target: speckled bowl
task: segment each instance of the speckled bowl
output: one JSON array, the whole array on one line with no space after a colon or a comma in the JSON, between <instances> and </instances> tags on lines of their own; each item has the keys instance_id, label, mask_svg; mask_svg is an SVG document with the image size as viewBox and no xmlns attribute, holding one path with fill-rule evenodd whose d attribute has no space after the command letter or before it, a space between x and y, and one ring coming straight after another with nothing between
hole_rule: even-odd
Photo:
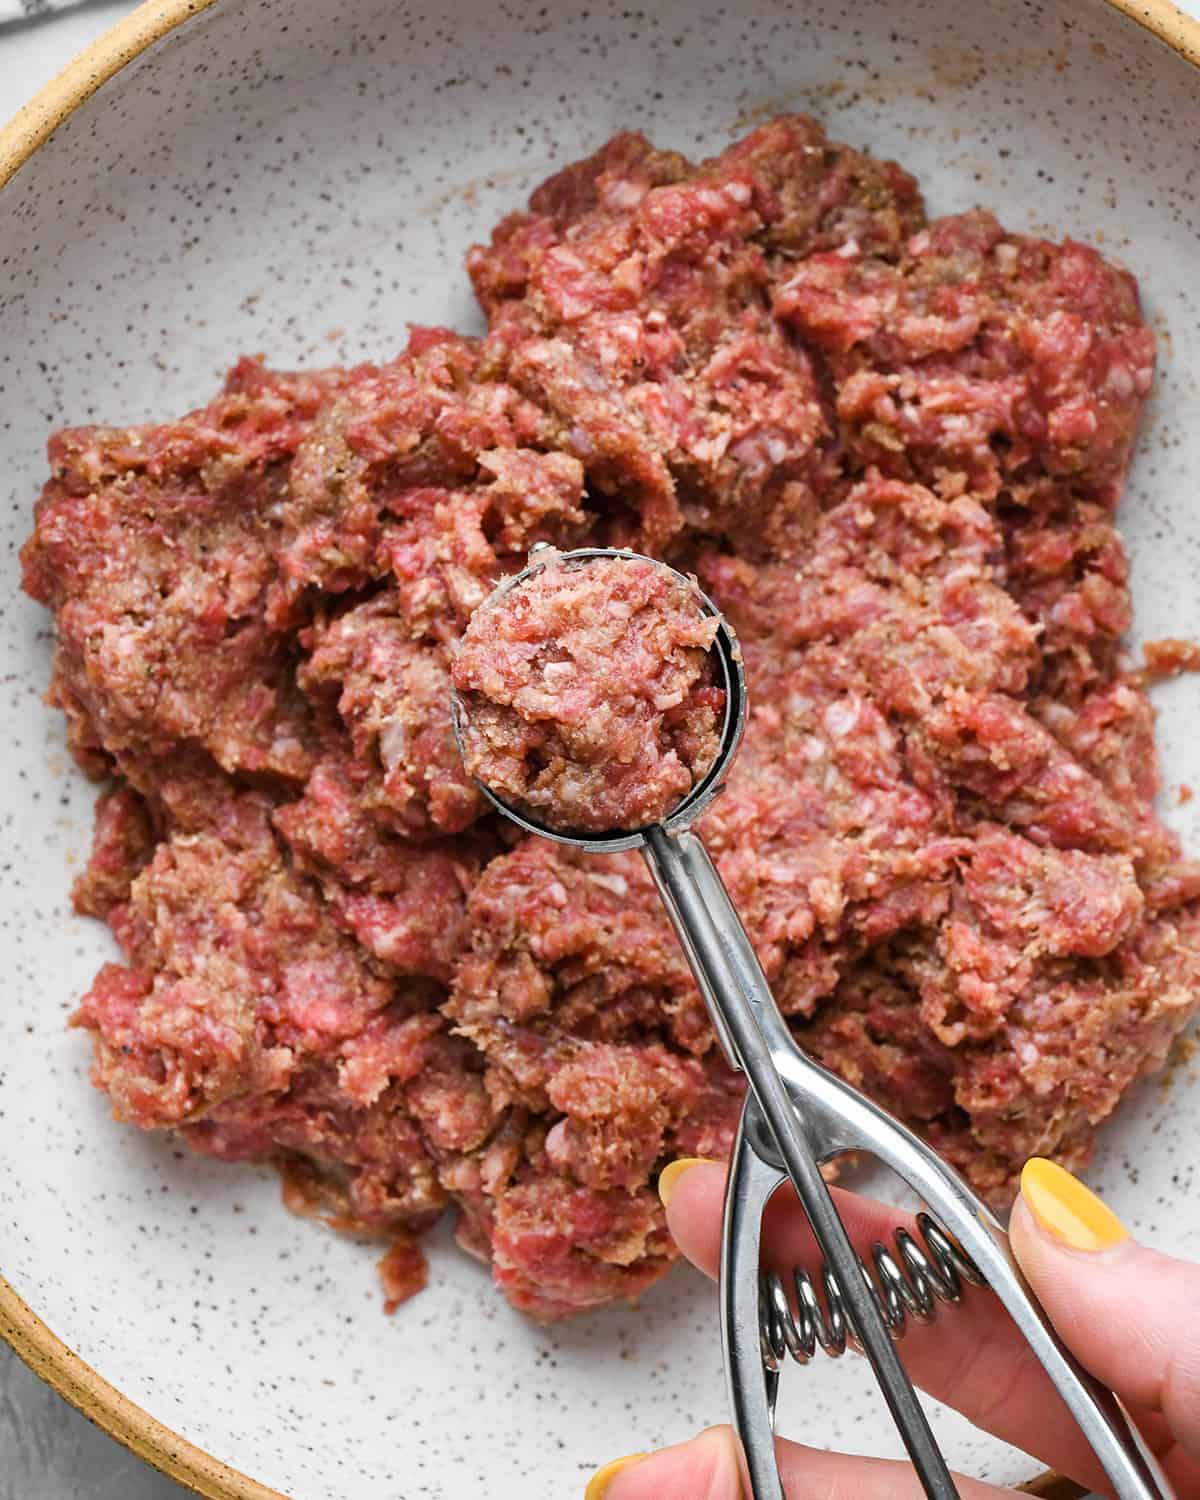
<instances>
[{"instance_id":1,"label":"speckled bowl","mask_svg":"<svg viewBox=\"0 0 1200 1500\"><path fill-rule=\"evenodd\" d=\"M284 365L391 354L410 319L477 327L460 254L547 172L631 123L684 150L712 151L754 120L797 107L823 115L836 135L898 157L923 175L935 211L993 204L1014 228L1088 237L1124 259L1140 276L1162 340L1162 374L1125 511L1144 635L1200 633L1197 235L1200 230L1200 30L1160 0L908 0L673 0L629 10L626 0L560 0L541 8L487 0L190 0L141 9L0 135L0 421L6 602L0 620L0 696L8 745L0 810L5 992L0 1011L0 1267L0 1333L95 1419L206 1496L318 1499L574 1495L591 1465L724 1417L711 1293L686 1271L674 1275L641 1305L546 1332L521 1320L492 1292L484 1272L443 1242L434 1246L431 1289L388 1321L381 1315L371 1250L289 1218L270 1175L207 1163L114 1124L86 1078L88 1046L63 1021L107 948L100 929L69 914L66 887L86 851L93 791L66 761L58 718L40 704L49 659L46 616L17 594L15 554L43 475L46 432L65 420L133 421L182 411L206 398L234 352L259 350ZM1200 1199L1192 1182L1200 1096L1183 1064L1171 1084L1147 1083L1106 1134L1093 1176L1132 1225L1176 1250L1200 1252ZM847 1362L792 1376L786 1425L818 1442L864 1451L893 1450L864 1371ZM1175 809L1200 729L1194 681L1160 690L1167 805ZM955 1463L1001 1480L1028 1478L1036 1466L946 1418L940 1427ZM1200 848L1194 814L1181 827Z\"/></svg>"}]
</instances>

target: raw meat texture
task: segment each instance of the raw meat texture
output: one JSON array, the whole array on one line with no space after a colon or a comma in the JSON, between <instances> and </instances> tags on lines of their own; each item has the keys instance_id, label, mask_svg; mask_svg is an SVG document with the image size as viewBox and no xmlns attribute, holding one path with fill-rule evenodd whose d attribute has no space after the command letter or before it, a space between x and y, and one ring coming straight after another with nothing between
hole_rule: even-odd
<instances>
[{"instance_id":1,"label":"raw meat texture","mask_svg":"<svg viewBox=\"0 0 1200 1500\"><path fill-rule=\"evenodd\" d=\"M1200 960L1197 877L1153 812L1155 775L1148 703L1112 649L1050 663L1064 687L1052 711L1042 694L1048 663L1041 650L1048 599L1027 593L1010 569L1003 522L968 495L944 501L926 489L873 475L824 516L808 535L804 563L760 569L717 553L699 558L701 578L743 636L753 704L744 750L728 789L703 826L775 989L804 1046L929 1135L987 1197L1003 1202L1025 1157L1039 1152L1083 1164L1094 1130L1142 1068L1156 1066L1195 1002L1187 998ZM1069 701L1067 661L1078 666L1077 709ZM1170 915L1156 906L1157 890L1169 890Z\"/></svg>"},{"instance_id":2,"label":"raw meat texture","mask_svg":"<svg viewBox=\"0 0 1200 1500\"><path fill-rule=\"evenodd\" d=\"M452 637L481 598L497 569L497 554L524 551L536 540L565 541L585 523L581 508L583 469L566 455L529 450L547 424L543 415L509 386L493 378L488 347L444 330L416 329L402 357L383 367L364 366L349 372L340 398L324 405L296 452L279 551L287 601L309 588L336 594L393 574L414 636Z\"/></svg>"},{"instance_id":3,"label":"raw meat texture","mask_svg":"<svg viewBox=\"0 0 1200 1500\"><path fill-rule=\"evenodd\" d=\"M638 1291L664 1270L674 1254L651 1182L659 1163L681 1154L720 1156L730 1149L741 1093L718 1055L701 1002L642 862L634 856L591 856L531 838L491 864L470 896L474 949L462 960L446 1013L483 1056L485 1088L513 1127L458 1169L453 1182L472 1185L467 1214L473 1238L490 1247L498 1280L513 1301L539 1316L558 1316Z\"/></svg>"},{"instance_id":4,"label":"raw meat texture","mask_svg":"<svg viewBox=\"0 0 1200 1500\"><path fill-rule=\"evenodd\" d=\"M437 987L422 983L405 985L388 976L358 945L340 936L315 890L286 864L270 829L270 807L250 793L230 800L205 834L178 834L163 841L130 886L127 914L119 931L127 963L106 965L75 1018L96 1035L96 1074L121 1117L143 1126L191 1127L216 1154L261 1154L302 1142L319 1159L322 1135L339 1141L328 1162L338 1174L349 1172L348 1193L364 1219L385 1210L375 1177L388 1176L387 1212L422 1220L442 1205L422 1143L402 1108L379 1108L390 1087L419 1073L424 1048L441 1023L429 1006ZM341 1120L307 1115L303 1102L318 1096L345 1113ZM372 1139L386 1133L405 1152L371 1158Z\"/></svg>"},{"instance_id":5,"label":"raw meat texture","mask_svg":"<svg viewBox=\"0 0 1200 1500\"><path fill-rule=\"evenodd\" d=\"M183 745L203 746L226 772L269 772L302 782L311 766L306 717L293 684L284 621L269 617L267 599L279 576L275 554L295 451L318 409L346 380L342 370L306 375L276 374L243 359L213 403L178 424L130 429L82 428L57 433L48 445L52 475L37 506L36 530L23 552L25 589L56 613L56 645L50 700L66 713L72 747L85 769L99 774L114 766L144 793L152 790L149 762Z\"/></svg>"},{"instance_id":6,"label":"raw meat texture","mask_svg":"<svg viewBox=\"0 0 1200 1500\"><path fill-rule=\"evenodd\" d=\"M1200 998L1200 873L1157 817L1153 710L1122 641L1131 619L1128 569L1114 514L1154 365L1132 278L1088 247L1008 234L981 209L926 223L916 185L899 167L829 142L812 120L777 119L699 167L627 133L550 180L468 260L490 330L482 340L421 328L392 362L295 376L242 360L212 403L170 425L60 432L24 559L26 589L56 615L52 693L84 769L111 778L75 904L107 920L125 957L101 970L78 1013L95 1046L95 1077L122 1116L222 1158L277 1161L293 1208L389 1241L380 1276L390 1305L424 1283L419 1236L445 1206L514 1304L547 1319L639 1293L675 1258L652 1184L666 1159L727 1150L740 1096L644 869L634 857L588 858L517 836L486 810L456 758L448 720L449 672L471 613L539 540L561 548L628 542L694 572L742 636L751 697L744 750L702 827L800 1042L920 1130L1001 1206L1031 1151L1082 1165L1096 1129L1139 1073L1159 1065ZM1150 655L1150 673L1191 665L1191 648L1169 643Z\"/></svg>"},{"instance_id":7,"label":"raw meat texture","mask_svg":"<svg viewBox=\"0 0 1200 1500\"><path fill-rule=\"evenodd\" d=\"M941 486L966 484L984 501L996 498L1004 484L1041 472L1077 482L1115 498L1131 454L1138 416L1154 375L1154 338L1141 319L1134 279L1090 248L1069 240L1060 245L1006 233L990 213L978 211L937 221L909 239L898 263L882 259L861 244L811 256L775 292L777 315L825 353L835 387L841 435L859 462Z\"/></svg>"},{"instance_id":8,"label":"raw meat texture","mask_svg":"<svg viewBox=\"0 0 1200 1500\"><path fill-rule=\"evenodd\" d=\"M495 592L472 616L451 671L460 700L464 766L492 792L533 820L567 833L630 830L662 822L710 771L721 745L725 700L711 652L720 622L705 612L697 591L674 573L645 558L572 559L553 553L519 586Z\"/></svg>"},{"instance_id":9,"label":"raw meat texture","mask_svg":"<svg viewBox=\"0 0 1200 1500\"><path fill-rule=\"evenodd\" d=\"M1176 676L1186 673L1200 671L1200 644L1190 641L1171 637L1148 642L1145 646L1145 674L1150 681Z\"/></svg>"},{"instance_id":10,"label":"raw meat texture","mask_svg":"<svg viewBox=\"0 0 1200 1500\"><path fill-rule=\"evenodd\" d=\"M72 899L75 909L82 914L110 920L113 912L127 902L132 881L152 856L158 840L143 800L128 785L118 785L103 793L97 802L91 854L86 868L72 886Z\"/></svg>"},{"instance_id":11,"label":"raw meat texture","mask_svg":"<svg viewBox=\"0 0 1200 1500\"><path fill-rule=\"evenodd\" d=\"M349 735L349 742L317 767L329 776L340 774L354 780L357 800L382 826L415 836L464 831L480 816L485 802L464 768L453 735L450 713L451 687L448 650L443 644L413 639L406 614L396 592L390 590L331 619L318 619L303 635L309 654L297 677L312 699L325 701Z\"/></svg>"},{"instance_id":12,"label":"raw meat texture","mask_svg":"<svg viewBox=\"0 0 1200 1500\"><path fill-rule=\"evenodd\" d=\"M894 253L922 215L913 180L895 166L828 143L815 121L794 117L772 121L720 156L696 168L632 135L620 135L587 161L567 169L532 196L529 215L514 215L499 225L490 247L473 249L467 263L510 380L548 410L557 427L557 441L585 462L591 483L616 502L611 541L629 540L645 551L664 547L686 524L752 541L776 535L833 475L832 435L813 358L770 311L770 287L776 256L797 257L854 243L881 254Z\"/></svg>"},{"instance_id":13,"label":"raw meat texture","mask_svg":"<svg viewBox=\"0 0 1200 1500\"><path fill-rule=\"evenodd\" d=\"M352 779L353 770L323 762L316 767L300 800L280 806L274 816L275 825L289 846L295 866L319 880L336 924L397 973L419 975L447 983L469 935L464 900L482 865L486 845L462 840L416 843L395 837L371 818L360 788Z\"/></svg>"}]
</instances>

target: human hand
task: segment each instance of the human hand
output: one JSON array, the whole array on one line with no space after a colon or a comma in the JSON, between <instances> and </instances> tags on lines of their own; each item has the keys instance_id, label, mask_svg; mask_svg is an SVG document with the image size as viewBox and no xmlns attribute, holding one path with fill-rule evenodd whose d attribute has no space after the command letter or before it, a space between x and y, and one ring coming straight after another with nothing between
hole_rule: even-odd
<instances>
[{"instance_id":1,"label":"human hand","mask_svg":"<svg viewBox=\"0 0 1200 1500\"><path fill-rule=\"evenodd\" d=\"M1182 1500L1200 1498L1200 1269L1134 1242L1112 1212L1079 1181L1053 1163L1036 1159L1026 1165L1010 1226L1011 1244L1024 1273L1066 1344L1097 1378L1120 1395ZM903 1345L906 1368L916 1384L997 1437L1015 1444L1061 1472L1106 1494L1105 1478L1059 1395L998 1301L987 1294L970 1293L962 1311L930 1327L911 1326ZM715 1427L676 1447L617 1460L598 1471L587 1488L585 1500L742 1500L740 1465L731 1428ZM785 1492L799 1500L920 1500L925 1491L907 1463L851 1457L820 1451L781 1439L776 1446ZM687 1258L711 1277L717 1275L725 1168L719 1164L687 1159L665 1168L659 1184L672 1233ZM798 1262L815 1272L820 1258L793 1193L777 1193L763 1223L766 1261L783 1273ZM836 1188L839 1211L860 1253L873 1240L887 1241L902 1216L886 1206ZM966 1478L960 1481L962 1500L995 1500L1012 1492Z\"/></svg>"}]
</instances>

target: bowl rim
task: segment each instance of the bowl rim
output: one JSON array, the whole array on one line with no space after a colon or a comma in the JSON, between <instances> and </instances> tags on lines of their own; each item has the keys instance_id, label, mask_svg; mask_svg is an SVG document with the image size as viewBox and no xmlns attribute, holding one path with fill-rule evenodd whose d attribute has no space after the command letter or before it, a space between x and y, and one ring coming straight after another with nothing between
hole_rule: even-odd
<instances>
[{"instance_id":1,"label":"bowl rim","mask_svg":"<svg viewBox=\"0 0 1200 1500\"><path fill-rule=\"evenodd\" d=\"M286 1496L217 1459L166 1426L117 1390L55 1335L0 1274L0 1336L31 1370L91 1421L149 1465L208 1500L289 1500ZM219 0L144 0L80 53L5 124L0 125L0 192L65 121L108 81L162 39L216 5ZM1183 13L1171 0L1091 0L1112 8L1159 40L1200 73L1200 20ZM1021 1489L1030 1494L1083 1495L1084 1491L1047 1473Z\"/></svg>"}]
</instances>

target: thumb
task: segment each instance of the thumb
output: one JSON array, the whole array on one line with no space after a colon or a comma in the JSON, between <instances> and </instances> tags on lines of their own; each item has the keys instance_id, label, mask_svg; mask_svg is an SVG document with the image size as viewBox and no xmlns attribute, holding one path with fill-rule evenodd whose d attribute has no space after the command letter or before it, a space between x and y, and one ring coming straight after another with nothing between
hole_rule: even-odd
<instances>
[{"instance_id":1,"label":"thumb","mask_svg":"<svg viewBox=\"0 0 1200 1500\"><path fill-rule=\"evenodd\" d=\"M1131 1405L1161 1414L1178 1446L1193 1459L1200 1459L1200 1266L1177 1260L1136 1243L1104 1202L1069 1173L1050 1161L1034 1158L1026 1164L1010 1226L1011 1248L1063 1341L1089 1371Z\"/></svg>"},{"instance_id":2,"label":"thumb","mask_svg":"<svg viewBox=\"0 0 1200 1500\"><path fill-rule=\"evenodd\" d=\"M729 1427L713 1427L685 1443L650 1454L635 1454L605 1466L593 1477L585 1493L585 1500L746 1500L738 1443ZM846 1456L776 1439L776 1453L783 1486L789 1500L921 1500L927 1491L908 1463ZM956 1482L961 1500L1002 1500L1009 1492L959 1477Z\"/></svg>"},{"instance_id":3,"label":"thumb","mask_svg":"<svg viewBox=\"0 0 1200 1500\"><path fill-rule=\"evenodd\" d=\"M639 1453L607 1464L594 1475L586 1489L584 1500L739 1500L743 1493L742 1472L736 1442L728 1426L708 1429L689 1441L653 1454Z\"/></svg>"}]
</instances>

